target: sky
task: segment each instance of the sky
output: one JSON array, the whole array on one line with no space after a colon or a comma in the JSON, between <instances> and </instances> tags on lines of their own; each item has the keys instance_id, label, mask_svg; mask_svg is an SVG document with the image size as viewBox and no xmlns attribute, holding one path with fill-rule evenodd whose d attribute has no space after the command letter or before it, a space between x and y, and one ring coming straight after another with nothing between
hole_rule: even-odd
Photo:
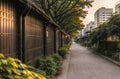
<instances>
[{"instance_id":1,"label":"sky","mask_svg":"<svg viewBox=\"0 0 120 79\"><path fill-rule=\"evenodd\" d=\"M93 4L92 2L92 7L86 10L88 10L88 13L86 17L83 21L83 22L85 25L89 23L90 21L94 21L94 15L95 11L99 9L100 7L113 8L114 10L116 2L120 1L118 0L94 0Z\"/></svg>"}]
</instances>

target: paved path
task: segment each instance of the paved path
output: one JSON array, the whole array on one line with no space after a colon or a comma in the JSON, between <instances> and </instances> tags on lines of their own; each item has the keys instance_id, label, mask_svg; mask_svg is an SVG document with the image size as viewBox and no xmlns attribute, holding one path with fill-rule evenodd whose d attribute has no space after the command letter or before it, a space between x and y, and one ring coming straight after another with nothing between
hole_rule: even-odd
<instances>
[{"instance_id":1,"label":"paved path","mask_svg":"<svg viewBox=\"0 0 120 79\"><path fill-rule=\"evenodd\" d=\"M64 61L63 66L64 70L62 75L61 75L56 79L120 79L120 67L119 67L116 65L101 57L92 53L86 48L79 45L75 43L73 43L70 49L70 53L67 59Z\"/></svg>"}]
</instances>

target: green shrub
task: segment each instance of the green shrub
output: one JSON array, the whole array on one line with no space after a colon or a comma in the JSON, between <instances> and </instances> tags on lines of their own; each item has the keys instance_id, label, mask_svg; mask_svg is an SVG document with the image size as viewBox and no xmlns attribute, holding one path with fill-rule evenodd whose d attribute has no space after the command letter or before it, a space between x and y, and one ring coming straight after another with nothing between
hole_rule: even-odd
<instances>
[{"instance_id":1,"label":"green shrub","mask_svg":"<svg viewBox=\"0 0 120 79\"><path fill-rule=\"evenodd\" d=\"M53 61L55 62L57 67L61 66L62 62L62 57L57 53L56 53L52 55Z\"/></svg>"},{"instance_id":2,"label":"green shrub","mask_svg":"<svg viewBox=\"0 0 120 79\"><path fill-rule=\"evenodd\" d=\"M39 64L39 69L45 71L47 76L50 76L52 78L56 73L56 67L57 69L56 64L55 62L54 62L52 57L42 57L41 59L40 57Z\"/></svg>"},{"instance_id":3,"label":"green shrub","mask_svg":"<svg viewBox=\"0 0 120 79\"><path fill-rule=\"evenodd\" d=\"M116 60L119 60L120 52L116 52L112 53L112 58Z\"/></svg>"},{"instance_id":4,"label":"green shrub","mask_svg":"<svg viewBox=\"0 0 120 79\"><path fill-rule=\"evenodd\" d=\"M70 42L60 49L58 51L59 55L63 58L66 58L66 56L68 53L70 47L72 43L72 41L70 41Z\"/></svg>"},{"instance_id":5,"label":"green shrub","mask_svg":"<svg viewBox=\"0 0 120 79\"><path fill-rule=\"evenodd\" d=\"M46 74L46 72L42 70L34 68L33 66L28 66L28 69L35 72L40 74L46 77L47 77Z\"/></svg>"},{"instance_id":6,"label":"green shrub","mask_svg":"<svg viewBox=\"0 0 120 79\"><path fill-rule=\"evenodd\" d=\"M39 60L39 61L38 65L40 70L45 71L47 79L52 79L55 75L56 77L56 74L58 73L58 69L60 73L60 71L63 71L59 69L63 69L60 67L62 63L62 59L66 57L66 53L67 54L69 49L72 42L71 42L69 43L66 45L64 45L66 46L58 50L59 53L56 53L50 56L45 57L41 57Z\"/></svg>"},{"instance_id":7,"label":"green shrub","mask_svg":"<svg viewBox=\"0 0 120 79\"><path fill-rule=\"evenodd\" d=\"M72 43L72 41L69 42L69 43L65 45L65 49L66 47L69 51L69 49Z\"/></svg>"},{"instance_id":8,"label":"green shrub","mask_svg":"<svg viewBox=\"0 0 120 79\"><path fill-rule=\"evenodd\" d=\"M48 76L47 76L45 71L38 69L35 68L31 66L29 66L29 70L31 70L44 76L45 77L47 78L45 79L52 79Z\"/></svg>"},{"instance_id":9,"label":"green shrub","mask_svg":"<svg viewBox=\"0 0 120 79\"><path fill-rule=\"evenodd\" d=\"M68 49L64 47L58 50L59 55L63 58L66 58L67 52L68 54Z\"/></svg>"},{"instance_id":10,"label":"green shrub","mask_svg":"<svg viewBox=\"0 0 120 79\"><path fill-rule=\"evenodd\" d=\"M23 64L22 63L20 60L9 57L10 58L5 59L3 54L0 54L0 79L47 79L42 75L29 70L29 67L27 65Z\"/></svg>"}]
</instances>

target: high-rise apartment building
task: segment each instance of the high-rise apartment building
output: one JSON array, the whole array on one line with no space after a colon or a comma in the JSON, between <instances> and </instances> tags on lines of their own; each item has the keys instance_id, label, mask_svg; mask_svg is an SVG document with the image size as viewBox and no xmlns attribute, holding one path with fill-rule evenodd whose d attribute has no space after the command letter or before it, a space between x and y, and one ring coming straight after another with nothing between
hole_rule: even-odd
<instances>
[{"instance_id":1,"label":"high-rise apartment building","mask_svg":"<svg viewBox=\"0 0 120 79\"><path fill-rule=\"evenodd\" d=\"M113 13L113 9L112 8L108 8L102 7L100 8L96 11L94 15L95 21L95 26L97 27L98 26L109 19Z\"/></svg>"}]
</instances>

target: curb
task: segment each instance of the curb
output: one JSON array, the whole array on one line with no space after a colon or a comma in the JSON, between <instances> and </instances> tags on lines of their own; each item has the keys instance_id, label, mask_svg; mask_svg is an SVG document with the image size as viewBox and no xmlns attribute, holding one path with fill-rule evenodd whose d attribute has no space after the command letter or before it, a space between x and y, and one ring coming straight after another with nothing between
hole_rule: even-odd
<instances>
[{"instance_id":1,"label":"curb","mask_svg":"<svg viewBox=\"0 0 120 79\"><path fill-rule=\"evenodd\" d=\"M120 67L120 62L114 60L108 57L101 55L100 56L113 63Z\"/></svg>"},{"instance_id":2,"label":"curb","mask_svg":"<svg viewBox=\"0 0 120 79\"><path fill-rule=\"evenodd\" d=\"M67 79L67 74L69 66L70 57L70 53L68 54L67 55L67 56L65 60L63 62L62 66L63 70L62 74L57 77L56 79Z\"/></svg>"},{"instance_id":3,"label":"curb","mask_svg":"<svg viewBox=\"0 0 120 79\"><path fill-rule=\"evenodd\" d=\"M114 60L110 58L100 54L96 53L93 54L95 54L102 57L107 60L116 65L120 67L120 62Z\"/></svg>"},{"instance_id":4,"label":"curb","mask_svg":"<svg viewBox=\"0 0 120 79\"><path fill-rule=\"evenodd\" d=\"M120 62L114 60L110 58L103 55L97 53L93 50L89 48L86 48L95 54L102 57L116 65L120 67Z\"/></svg>"}]
</instances>

